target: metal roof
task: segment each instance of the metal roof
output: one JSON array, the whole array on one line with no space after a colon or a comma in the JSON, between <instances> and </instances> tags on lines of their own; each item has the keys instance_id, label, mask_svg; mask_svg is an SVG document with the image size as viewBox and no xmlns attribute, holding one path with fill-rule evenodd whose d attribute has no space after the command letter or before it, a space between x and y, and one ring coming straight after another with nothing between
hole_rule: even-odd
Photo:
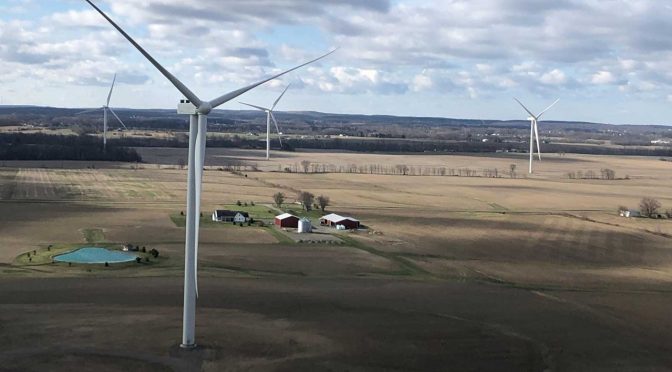
<instances>
[{"instance_id":1,"label":"metal roof","mask_svg":"<svg viewBox=\"0 0 672 372\"><path fill-rule=\"evenodd\" d=\"M341 216L337 214L333 213L321 217L322 220L328 220L328 221L336 223L347 219L352 221L359 222L357 219L350 217Z\"/></svg>"}]
</instances>

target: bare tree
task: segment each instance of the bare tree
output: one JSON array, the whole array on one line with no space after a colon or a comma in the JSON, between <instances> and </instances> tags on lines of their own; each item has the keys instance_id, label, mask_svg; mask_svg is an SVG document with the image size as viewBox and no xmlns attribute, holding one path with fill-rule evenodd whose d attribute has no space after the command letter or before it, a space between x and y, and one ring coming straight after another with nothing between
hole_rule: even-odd
<instances>
[{"instance_id":1,"label":"bare tree","mask_svg":"<svg viewBox=\"0 0 672 372\"><path fill-rule=\"evenodd\" d=\"M512 178L516 178L516 164L510 164L509 168L510 170L510 177Z\"/></svg>"},{"instance_id":2,"label":"bare tree","mask_svg":"<svg viewBox=\"0 0 672 372\"><path fill-rule=\"evenodd\" d=\"M285 199L285 195L283 193L279 192L275 194L274 193L273 197L275 205L279 208L281 208L282 204L283 204Z\"/></svg>"},{"instance_id":3,"label":"bare tree","mask_svg":"<svg viewBox=\"0 0 672 372\"><path fill-rule=\"evenodd\" d=\"M322 211L323 213L328 205L329 205L330 201L329 197L322 195L321 195L316 198L317 203Z\"/></svg>"},{"instance_id":4,"label":"bare tree","mask_svg":"<svg viewBox=\"0 0 672 372\"><path fill-rule=\"evenodd\" d=\"M648 197L644 197L640 203L640 212L643 216L648 217L655 217L658 211L661 207L661 203L657 200L653 198Z\"/></svg>"},{"instance_id":5,"label":"bare tree","mask_svg":"<svg viewBox=\"0 0 672 372\"><path fill-rule=\"evenodd\" d=\"M309 192L305 192L301 191L300 193L299 191L297 198L300 203L301 203L306 211L310 211L312 207L314 200L314 196L313 194Z\"/></svg>"},{"instance_id":6,"label":"bare tree","mask_svg":"<svg viewBox=\"0 0 672 372\"><path fill-rule=\"evenodd\" d=\"M307 173L309 168L311 164L312 163L308 160L302 160L301 163L301 165L303 169L304 173Z\"/></svg>"},{"instance_id":7,"label":"bare tree","mask_svg":"<svg viewBox=\"0 0 672 372\"><path fill-rule=\"evenodd\" d=\"M603 168L605 169L601 169L601 174L603 179L608 180L613 180L616 178L614 170L607 168Z\"/></svg>"}]
</instances>

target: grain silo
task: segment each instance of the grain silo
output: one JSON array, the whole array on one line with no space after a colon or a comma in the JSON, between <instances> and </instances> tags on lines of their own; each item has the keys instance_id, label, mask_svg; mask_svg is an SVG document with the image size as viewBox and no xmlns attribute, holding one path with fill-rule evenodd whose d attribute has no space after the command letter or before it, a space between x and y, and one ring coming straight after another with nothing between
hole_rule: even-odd
<instances>
[{"instance_id":1,"label":"grain silo","mask_svg":"<svg viewBox=\"0 0 672 372\"><path fill-rule=\"evenodd\" d=\"M300 220L299 219L298 228L298 233L311 233L312 231L312 225L309 219L305 218L304 218Z\"/></svg>"}]
</instances>

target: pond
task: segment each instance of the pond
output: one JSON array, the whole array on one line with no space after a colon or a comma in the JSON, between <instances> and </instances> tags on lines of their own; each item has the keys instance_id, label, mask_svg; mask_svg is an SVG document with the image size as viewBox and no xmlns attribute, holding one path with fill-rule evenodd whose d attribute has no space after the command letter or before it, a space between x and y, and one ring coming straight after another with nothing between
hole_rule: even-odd
<instances>
[{"instance_id":1,"label":"pond","mask_svg":"<svg viewBox=\"0 0 672 372\"><path fill-rule=\"evenodd\" d=\"M137 256L133 254L96 247L85 247L67 253L58 255L54 257L54 261L59 262L81 263L92 264L114 263L129 262L134 261Z\"/></svg>"}]
</instances>

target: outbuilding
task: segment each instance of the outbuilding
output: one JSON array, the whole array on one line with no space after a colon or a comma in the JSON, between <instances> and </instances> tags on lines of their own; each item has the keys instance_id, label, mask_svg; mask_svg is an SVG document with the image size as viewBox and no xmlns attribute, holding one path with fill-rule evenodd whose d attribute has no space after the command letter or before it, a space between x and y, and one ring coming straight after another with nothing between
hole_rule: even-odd
<instances>
[{"instance_id":1,"label":"outbuilding","mask_svg":"<svg viewBox=\"0 0 672 372\"><path fill-rule=\"evenodd\" d=\"M641 215L642 214L638 211L629 209L631 210L621 210L619 213L621 217L631 218L634 217L640 217Z\"/></svg>"},{"instance_id":2,"label":"outbuilding","mask_svg":"<svg viewBox=\"0 0 672 372\"><path fill-rule=\"evenodd\" d=\"M212 221L225 222L246 223L249 219L249 215L247 212L226 210L215 210L212 215Z\"/></svg>"},{"instance_id":3,"label":"outbuilding","mask_svg":"<svg viewBox=\"0 0 672 372\"><path fill-rule=\"evenodd\" d=\"M299 223L299 219L298 217L288 213L284 213L275 217L274 223L279 227L284 228L297 228Z\"/></svg>"},{"instance_id":4,"label":"outbuilding","mask_svg":"<svg viewBox=\"0 0 672 372\"><path fill-rule=\"evenodd\" d=\"M324 226L336 227L340 225L344 227L344 229L358 229L360 226L360 221L354 218L350 217L341 216L337 214L331 213L333 214L326 215L320 218L320 224Z\"/></svg>"}]
</instances>

